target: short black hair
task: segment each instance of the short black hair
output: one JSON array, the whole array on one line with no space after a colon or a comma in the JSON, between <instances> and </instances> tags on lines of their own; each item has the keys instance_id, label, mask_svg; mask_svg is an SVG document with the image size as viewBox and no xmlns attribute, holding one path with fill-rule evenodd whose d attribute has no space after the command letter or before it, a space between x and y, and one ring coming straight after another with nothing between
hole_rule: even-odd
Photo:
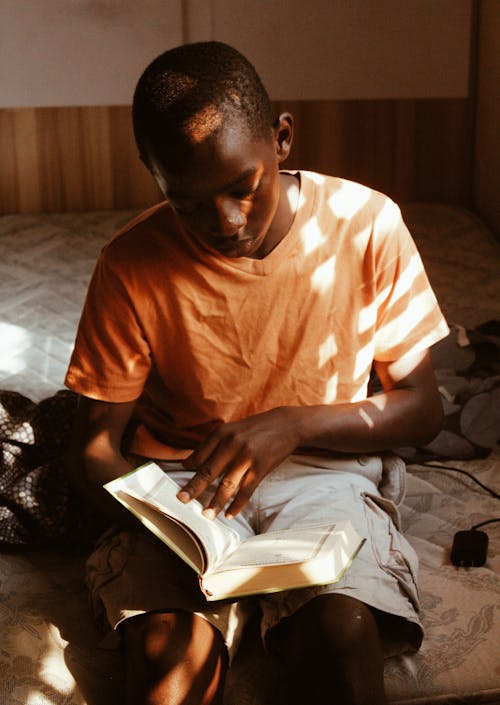
<instances>
[{"instance_id":1,"label":"short black hair","mask_svg":"<svg viewBox=\"0 0 500 705\"><path fill-rule=\"evenodd\" d=\"M215 110L225 118L233 116L243 119L252 136L258 139L270 138L272 125L272 111L269 96L255 68L239 51L222 42L208 41L181 45L165 52L152 61L142 74L135 89L132 111L135 139L144 159L148 146L154 145L157 138L164 138L181 133L183 127L191 121L203 119L206 111Z\"/></svg>"}]
</instances>

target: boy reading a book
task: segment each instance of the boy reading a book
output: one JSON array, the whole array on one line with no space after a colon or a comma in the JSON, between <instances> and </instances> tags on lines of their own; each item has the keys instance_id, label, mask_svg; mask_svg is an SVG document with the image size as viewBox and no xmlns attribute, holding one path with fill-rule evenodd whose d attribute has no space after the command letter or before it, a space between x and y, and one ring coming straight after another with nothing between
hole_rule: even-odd
<instances>
[{"instance_id":1,"label":"boy reading a book","mask_svg":"<svg viewBox=\"0 0 500 705\"><path fill-rule=\"evenodd\" d=\"M151 62L138 82L133 101L134 130L141 156L166 198L130 223L102 250L88 291L66 384L81 395L71 470L76 486L102 510L122 521L101 485L153 458L183 486L178 501L202 500L206 516L224 515L242 535L349 519L367 541L339 583L264 595L260 601L264 644L284 668L288 703L384 703L383 655L419 648L421 638L414 552L398 531L396 503L402 498L402 468L383 452L398 446L423 444L435 435L441 423L441 406L428 353L429 347L448 332L414 245L394 203L377 192L345 180L303 171L279 170L291 149L294 119L286 112L273 119L268 95L253 67L236 50L215 41L176 47ZM122 635L127 661L127 703L173 705L222 703L224 679L255 601L205 603L194 573L151 535L125 523L105 535L88 561L88 580L95 610ZM372 366L376 371L383 390L372 397L367 394Z\"/></svg>"}]
</instances>

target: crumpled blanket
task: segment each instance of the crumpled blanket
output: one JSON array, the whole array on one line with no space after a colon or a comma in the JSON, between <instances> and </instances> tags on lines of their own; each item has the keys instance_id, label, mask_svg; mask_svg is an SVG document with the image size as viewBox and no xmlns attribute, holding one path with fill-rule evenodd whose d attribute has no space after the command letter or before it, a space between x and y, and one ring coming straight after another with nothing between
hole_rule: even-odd
<instances>
[{"instance_id":1,"label":"crumpled blanket","mask_svg":"<svg viewBox=\"0 0 500 705\"><path fill-rule=\"evenodd\" d=\"M69 441L77 402L77 394L63 390L37 404L17 392L2 390L0 394L0 546L20 547L25 546L35 547L49 545L86 545L94 540L103 528L103 520L96 516L80 499L71 487L66 474L64 458Z\"/></svg>"},{"instance_id":2,"label":"crumpled blanket","mask_svg":"<svg viewBox=\"0 0 500 705\"><path fill-rule=\"evenodd\" d=\"M77 403L77 394L63 390L37 404L17 392L0 390L0 547L91 544L105 527L103 520L81 501L72 488L66 475L64 460ZM500 440L500 321L490 321L469 331L453 325L450 335L432 348L432 356L445 413L444 428L433 441L423 448L401 448L394 451L408 463L440 459L464 459L487 456Z\"/></svg>"},{"instance_id":3,"label":"crumpled blanket","mask_svg":"<svg viewBox=\"0 0 500 705\"><path fill-rule=\"evenodd\" d=\"M432 442L422 448L400 448L395 451L408 462L422 462L441 459L468 459L488 456L500 441L500 321L492 320L479 325L473 329L466 329L459 325L450 325L450 334L431 348L431 355L444 410L444 423L441 431Z\"/></svg>"}]
</instances>

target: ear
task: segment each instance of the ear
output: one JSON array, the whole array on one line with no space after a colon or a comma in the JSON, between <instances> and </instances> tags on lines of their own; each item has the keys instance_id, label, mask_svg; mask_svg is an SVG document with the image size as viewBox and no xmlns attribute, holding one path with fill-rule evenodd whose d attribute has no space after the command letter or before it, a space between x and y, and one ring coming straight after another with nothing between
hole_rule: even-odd
<instances>
[{"instance_id":1,"label":"ear","mask_svg":"<svg viewBox=\"0 0 500 705\"><path fill-rule=\"evenodd\" d=\"M279 115L273 124L273 134L277 157L278 157L278 163L282 163L289 156L293 139L293 132L294 122L293 117L289 112L284 112Z\"/></svg>"}]
</instances>

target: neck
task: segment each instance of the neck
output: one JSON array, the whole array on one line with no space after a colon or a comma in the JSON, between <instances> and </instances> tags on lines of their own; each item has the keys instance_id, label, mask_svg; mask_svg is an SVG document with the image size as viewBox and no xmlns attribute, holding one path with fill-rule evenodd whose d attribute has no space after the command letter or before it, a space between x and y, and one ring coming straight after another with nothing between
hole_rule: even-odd
<instances>
[{"instance_id":1,"label":"neck","mask_svg":"<svg viewBox=\"0 0 500 705\"><path fill-rule=\"evenodd\" d=\"M256 254L257 258L261 259L268 255L287 235L292 225L298 206L300 190L300 179L299 175L280 173L280 194L278 206L274 219L269 229L268 234L263 244Z\"/></svg>"}]
</instances>

